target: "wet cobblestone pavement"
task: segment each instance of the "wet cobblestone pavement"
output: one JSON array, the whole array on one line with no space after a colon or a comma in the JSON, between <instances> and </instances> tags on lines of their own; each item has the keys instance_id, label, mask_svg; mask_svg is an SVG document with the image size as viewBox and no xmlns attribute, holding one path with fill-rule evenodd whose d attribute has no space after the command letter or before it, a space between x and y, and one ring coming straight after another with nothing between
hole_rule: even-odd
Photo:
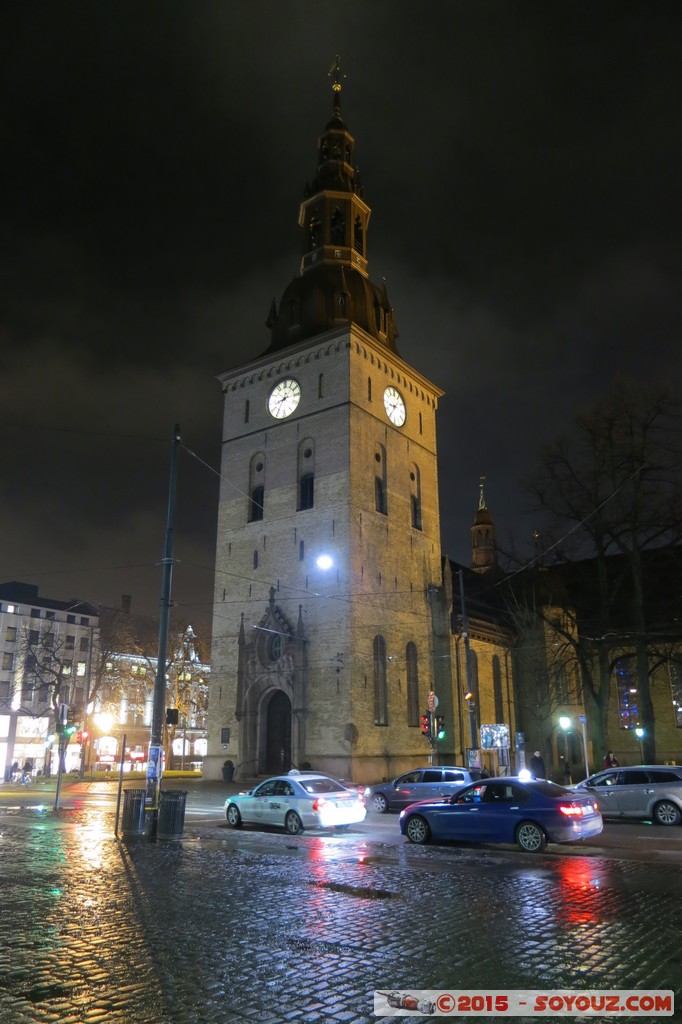
<instances>
[{"instance_id":1,"label":"wet cobblestone pavement","mask_svg":"<svg viewBox=\"0 0 682 1024\"><path fill-rule=\"evenodd\" d=\"M680 1009L682 879L668 868L602 858L531 856L503 851L394 847L337 836L234 833L221 826L187 829L181 841L117 840L111 810L92 808L43 812L0 807L0 1020L5 1024L244 1024L315 1024L355 1024L377 1020L372 1014L374 990L547 988L674 989Z\"/></svg>"}]
</instances>

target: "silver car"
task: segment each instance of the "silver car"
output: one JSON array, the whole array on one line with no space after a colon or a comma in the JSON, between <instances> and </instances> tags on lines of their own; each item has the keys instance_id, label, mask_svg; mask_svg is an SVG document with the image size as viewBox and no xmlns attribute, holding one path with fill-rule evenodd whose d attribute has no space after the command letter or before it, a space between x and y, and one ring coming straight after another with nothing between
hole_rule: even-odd
<instances>
[{"instance_id":1,"label":"silver car","mask_svg":"<svg viewBox=\"0 0 682 1024\"><path fill-rule=\"evenodd\" d=\"M480 769L468 769L457 766L424 766L407 772L393 780L366 787L364 793L366 806L380 813L384 813L391 809L402 809L420 800L451 796L456 790L469 783L477 781L487 775Z\"/></svg>"},{"instance_id":2,"label":"silver car","mask_svg":"<svg viewBox=\"0 0 682 1024\"><path fill-rule=\"evenodd\" d=\"M586 779L573 788L579 791L588 792L595 797L603 817L646 819L661 825L678 825L682 820L682 767L657 765L644 765L631 767L606 769Z\"/></svg>"},{"instance_id":3,"label":"silver car","mask_svg":"<svg viewBox=\"0 0 682 1024\"><path fill-rule=\"evenodd\" d=\"M240 828L244 824L258 824L284 828L290 835L297 835L305 828L343 828L365 821L366 811L362 796L356 789L352 791L331 777L313 772L301 772L293 768L287 775L272 777L247 792L229 796L224 803L227 823L234 828Z\"/></svg>"}]
</instances>

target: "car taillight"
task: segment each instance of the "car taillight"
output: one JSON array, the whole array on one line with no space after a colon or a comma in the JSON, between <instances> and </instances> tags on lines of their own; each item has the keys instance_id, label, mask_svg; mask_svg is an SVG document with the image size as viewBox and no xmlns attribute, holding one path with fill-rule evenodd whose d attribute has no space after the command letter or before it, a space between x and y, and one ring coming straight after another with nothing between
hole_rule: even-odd
<instances>
[{"instance_id":1,"label":"car taillight","mask_svg":"<svg viewBox=\"0 0 682 1024\"><path fill-rule=\"evenodd\" d=\"M573 804L565 804L561 803L563 804L559 804L559 808L560 812L567 816L582 816L583 810L582 806Z\"/></svg>"},{"instance_id":2,"label":"car taillight","mask_svg":"<svg viewBox=\"0 0 682 1024\"><path fill-rule=\"evenodd\" d=\"M321 810L326 803L326 799L322 796L317 798L316 798L312 805L313 811L317 811Z\"/></svg>"}]
</instances>

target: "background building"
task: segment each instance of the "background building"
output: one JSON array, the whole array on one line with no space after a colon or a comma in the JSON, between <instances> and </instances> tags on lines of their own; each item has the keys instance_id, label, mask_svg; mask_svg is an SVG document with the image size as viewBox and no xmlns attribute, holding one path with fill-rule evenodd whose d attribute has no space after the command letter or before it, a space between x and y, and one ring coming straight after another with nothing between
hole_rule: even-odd
<instances>
[{"instance_id":1,"label":"background building","mask_svg":"<svg viewBox=\"0 0 682 1024\"><path fill-rule=\"evenodd\" d=\"M55 734L60 705L68 705L71 718L77 708L82 708L91 684L98 647L99 609L81 600L59 601L41 596L37 586L15 581L0 584L0 637L2 666L0 670L0 770L4 774L15 760L22 765L27 758L32 759L35 770L46 771L56 767L56 752L49 738ZM81 750L74 743L67 751L66 770L79 767Z\"/></svg>"}]
</instances>

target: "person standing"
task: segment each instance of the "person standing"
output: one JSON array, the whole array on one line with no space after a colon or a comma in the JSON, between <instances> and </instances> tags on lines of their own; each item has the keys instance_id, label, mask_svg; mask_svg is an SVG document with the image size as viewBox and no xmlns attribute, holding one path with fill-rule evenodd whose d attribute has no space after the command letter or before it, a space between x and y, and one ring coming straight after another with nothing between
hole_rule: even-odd
<instances>
[{"instance_id":1,"label":"person standing","mask_svg":"<svg viewBox=\"0 0 682 1024\"><path fill-rule=\"evenodd\" d=\"M544 760L539 750L536 750L530 760L530 772L533 779L546 779L546 770Z\"/></svg>"},{"instance_id":2,"label":"person standing","mask_svg":"<svg viewBox=\"0 0 682 1024\"><path fill-rule=\"evenodd\" d=\"M614 751L608 751L603 760L603 769L607 769L617 767L619 767L619 763L613 752Z\"/></svg>"}]
</instances>

